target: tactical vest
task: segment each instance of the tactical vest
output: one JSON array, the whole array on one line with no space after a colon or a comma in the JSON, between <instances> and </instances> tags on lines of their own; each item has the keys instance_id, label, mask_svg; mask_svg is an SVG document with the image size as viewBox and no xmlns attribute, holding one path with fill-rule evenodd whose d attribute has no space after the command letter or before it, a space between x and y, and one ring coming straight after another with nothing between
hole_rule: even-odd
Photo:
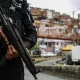
<instances>
[{"instance_id":1,"label":"tactical vest","mask_svg":"<svg viewBox=\"0 0 80 80\"><path fill-rule=\"evenodd\" d=\"M21 18L22 18L22 11L20 10L20 8L16 8L17 5L21 4L20 2L19 3L17 2L17 5L16 6L15 5L12 5L12 3L11 0L4 0L2 1L0 0L0 5L8 18L9 17L12 18L14 24L16 24L17 27L17 29L22 37L24 33L24 30L21 24ZM6 52L7 51L7 46L5 44L4 40L2 39L0 40L0 53L2 53L2 54L0 54L0 57L2 57ZM6 30L3 28L4 33L6 33ZM4 1L4 3L3 2ZM11 8L13 8L11 9ZM8 2L7 1L8 1ZM10 3L10 4L9 3ZM7 4L7 5L6 5ZM13 9L13 10L12 9ZM14 10L15 9L15 10ZM13 43L14 44L14 43ZM2 56L1 56L2 55Z\"/></svg>"},{"instance_id":2,"label":"tactical vest","mask_svg":"<svg viewBox=\"0 0 80 80\"><path fill-rule=\"evenodd\" d=\"M7 8L9 8L11 4L12 0L0 0L0 6Z\"/></svg>"},{"instance_id":3,"label":"tactical vest","mask_svg":"<svg viewBox=\"0 0 80 80\"><path fill-rule=\"evenodd\" d=\"M21 32L22 34L21 30L22 31L21 27L21 23L22 13L23 12L22 9L23 5L22 7L23 3L22 5L23 1L22 3L23 0L0 0L0 5L3 9L4 13L5 11L6 16L12 18L13 22L14 23L15 23L20 34L21 35L22 35Z\"/></svg>"}]
</instances>

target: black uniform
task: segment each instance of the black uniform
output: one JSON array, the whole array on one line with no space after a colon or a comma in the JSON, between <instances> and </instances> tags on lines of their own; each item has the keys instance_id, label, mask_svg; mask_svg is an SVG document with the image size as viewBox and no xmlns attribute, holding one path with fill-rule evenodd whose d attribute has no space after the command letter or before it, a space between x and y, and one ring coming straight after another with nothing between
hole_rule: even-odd
<instances>
[{"instance_id":1,"label":"black uniform","mask_svg":"<svg viewBox=\"0 0 80 80\"><path fill-rule=\"evenodd\" d=\"M22 7L20 9L10 10L12 9L11 5L12 7L12 1L15 1L15 0L0 0L0 5L3 9L7 17L11 17L13 20L13 22L18 24L18 27L17 28L25 44L28 49L32 48L36 43L37 41L37 33L35 28L33 24L34 20L33 20L29 10L28 9L27 1L25 0L17 0L16 1L18 4L22 4ZM20 57L18 58L16 58L11 60L7 60L1 68L0 66L0 80L24 80L24 69L23 64ZM6 45L2 39L0 39L0 58L4 56L5 55L7 50L7 46ZM4 33L6 34L4 27L3 29ZM10 43L14 44L13 42ZM14 4L13 7L15 6Z\"/></svg>"}]
</instances>

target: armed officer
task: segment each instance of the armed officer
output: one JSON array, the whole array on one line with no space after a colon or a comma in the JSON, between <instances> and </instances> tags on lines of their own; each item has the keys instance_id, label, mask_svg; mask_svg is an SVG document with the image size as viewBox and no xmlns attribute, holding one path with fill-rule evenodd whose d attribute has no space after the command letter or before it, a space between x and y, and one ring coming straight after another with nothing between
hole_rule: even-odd
<instances>
[{"instance_id":1,"label":"armed officer","mask_svg":"<svg viewBox=\"0 0 80 80\"><path fill-rule=\"evenodd\" d=\"M12 18L13 22L13 23L17 25L17 29L22 38L24 42L24 43L29 50L31 48L36 44L37 40L37 35L36 30L34 24L33 26L34 21L28 7L29 7L29 6L26 0L0 0L0 5L5 13L7 17L8 17ZM0 59L6 54L7 61L6 61L2 67L0 67L0 80L24 80L24 67L18 52L13 45L6 45L10 43L10 39L9 39L4 35L8 33L6 31L3 26L3 24L2 26L0 22L1 27L0 25ZM11 43L14 44L12 41Z\"/></svg>"}]
</instances>

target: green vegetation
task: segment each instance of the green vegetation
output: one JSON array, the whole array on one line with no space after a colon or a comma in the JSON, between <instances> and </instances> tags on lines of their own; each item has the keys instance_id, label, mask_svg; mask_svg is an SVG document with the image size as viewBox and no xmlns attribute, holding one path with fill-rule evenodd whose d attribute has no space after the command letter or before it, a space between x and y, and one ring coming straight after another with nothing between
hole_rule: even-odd
<instances>
[{"instance_id":1,"label":"green vegetation","mask_svg":"<svg viewBox=\"0 0 80 80\"><path fill-rule=\"evenodd\" d=\"M39 49L39 44L38 41L34 47L29 50L32 50Z\"/></svg>"},{"instance_id":2,"label":"green vegetation","mask_svg":"<svg viewBox=\"0 0 80 80\"><path fill-rule=\"evenodd\" d=\"M39 49L39 43L37 42L35 46L29 50L29 52L30 54L32 50Z\"/></svg>"}]
</instances>

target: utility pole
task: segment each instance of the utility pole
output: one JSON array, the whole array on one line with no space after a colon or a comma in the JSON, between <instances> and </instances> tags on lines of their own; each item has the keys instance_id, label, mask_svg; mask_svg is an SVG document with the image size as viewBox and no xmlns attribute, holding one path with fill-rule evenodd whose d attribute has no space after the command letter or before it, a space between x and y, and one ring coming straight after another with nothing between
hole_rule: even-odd
<instances>
[{"instance_id":1,"label":"utility pole","mask_svg":"<svg viewBox=\"0 0 80 80\"><path fill-rule=\"evenodd\" d=\"M80 12L78 15L78 30L80 30ZM80 34L78 37L78 44L80 44Z\"/></svg>"},{"instance_id":2,"label":"utility pole","mask_svg":"<svg viewBox=\"0 0 80 80\"><path fill-rule=\"evenodd\" d=\"M73 30L73 45L75 46L76 45L75 40L75 35L74 24L74 10L73 13L73 24L72 22Z\"/></svg>"},{"instance_id":3,"label":"utility pole","mask_svg":"<svg viewBox=\"0 0 80 80\"><path fill-rule=\"evenodd\" d=\"M75 25L74 17L74 13L80 9L79 7L77 10L73 11L73 40L73 44L76 45L75 38L75 33L79 38L79 36L76 29L80 28L79 27L79 23L78 22L78 26L77 24L78 28L74 28L75 27L74 23Z\"/></svg>"},{"instance_id":4,"label":"utility pole","mask_svg":"<svg viewBox=\"0 0 80 80\"><path fill-rule=\"evenodd\" d=\"M74 10L73 12L73 21L74 19Z\"/></svg>"}]
</instances>

